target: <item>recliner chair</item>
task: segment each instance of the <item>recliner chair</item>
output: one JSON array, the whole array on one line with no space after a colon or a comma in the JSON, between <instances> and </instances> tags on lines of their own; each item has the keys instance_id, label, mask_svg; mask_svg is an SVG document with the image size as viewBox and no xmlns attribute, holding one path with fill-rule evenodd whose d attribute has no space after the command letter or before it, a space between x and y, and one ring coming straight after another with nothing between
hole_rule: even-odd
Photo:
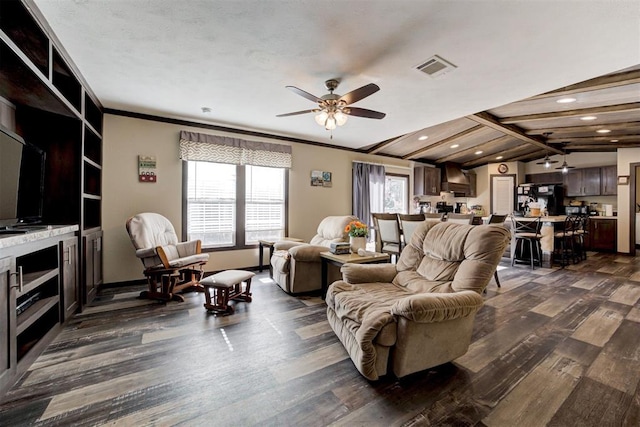
<instances>
[{"instance_id":1,"label":"recliner chair","mask_svg":"<svg viewBox=\"0 0 640 427\"><path fill-rule=\"evenodd\" d=\"M328 251L332 242L349 242L348 236L345 228L350 222L358 219L354 216L329 216L322 220L318 226L316 235L311 239L310 243L304 243L288 241L282 241L274 243L274 253L270 261L273 272L273 279L285 292L293 294L321 290L321 261L320 252ZM334 278L339 278L339 272L335 271ZM332 277L330 270L330 278Z\"/></svg>"},{"instance_id":2,"label":"recliner chair","mask_svg":"<svg viewBox=\"0 0 640 427\"><path fill-rule=\"evenodd\" d=\"M344 264L341 269L344 280L334 282L329 288L326 297L328 322L349 354L355 366L366 379L375 380L389 372L401 377L448 362L465 354L470 344L475 314L483 304L482 293L492 276L511 237L507 228L490 225L466 225L442 222L424 221L414 232L408 245L403 249L397 264Z\"/></svg>"},{"instance_id":3,"label":"recliner chair","mask_svg":"<svg viewBox=\"0 0 640 427\"><path fill-rule=\"evenodd\" d=\"M140 213L128 219L126 223L126 229L136 250L136 256L140 258L145 268L143 273L147 277L149 290L141 292L140 297L164 300L184 301L183 297L176 292L189 289L202 290L199 281L202 277L204 264L208 261L209 255L201 252L201 240L180 242L170 221L162 215L155 213Z\"/></svg>"}]
</instances>

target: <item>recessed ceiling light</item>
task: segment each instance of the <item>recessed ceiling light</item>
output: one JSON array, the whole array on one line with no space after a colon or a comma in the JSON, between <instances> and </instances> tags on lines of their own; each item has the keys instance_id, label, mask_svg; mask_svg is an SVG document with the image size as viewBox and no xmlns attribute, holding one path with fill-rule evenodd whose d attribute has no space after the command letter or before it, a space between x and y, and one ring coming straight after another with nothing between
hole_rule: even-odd
<instances>
[{"instance_id":1,"label":"recessed ceiling light","mask_svg":"<svg viewBox=\"0 0 640 427\"><path fill-rule=\"evenodd\" d=\"M600 129L595 132L602 134L610 133L612 131L608 129Z\"/></svg>"},{"instance_id":2,"label":"recessed ceiling light","mask_svg":"<svg viewBox=\"0 0 640 427\"><path fill-rule=\"evenodd\" d=\"M498 156L494 159L499 160L503 159L503 156Z\"/></svg>"},{"instance_id":3,"label":"recessed ceiling light","mask_svg":"<svg viewBox=\"0 0 640 427\"><path fill-rule=\"evenodd\" d=\"M481 150L479 150L474 153L474 154L478 155L483 153L483 151Z\"/></svg>"},{"instance_id":4,"label":"recessed ceiling light","mask_svg":"<svg viewBox=\"0 0 640 427\"><path fill-rule=\"evenodd\" d=\"M564 104L565 103L571 103L576 101L576 98L568 97L564 98L561 98L555 101L558 103Z\"/></svg>"},{"instance_id":5,"label":"recessed ceiling light","mask_svg":"<svg viewBox=\"0 0 640 427\"><path fill-rule=\"evenodd\" d=\"M454 144L449 147L453 149L455 148L458 148L459 146L459 144Z\"/></svg>"},{"instance_id":6,"label":"recessed ceiling light","mask_svg":"<svg viewBox=\"0 0 640 427\"><path fill-rule=\"evenodd\" d=\"M211 113L212 109L209 107L201 107L202 112L205 114Z\"/></svg>"},{"instance_id":7,"label":"recessed ceiling light","mask_svg":"<svg viewBox=\"0 0 640 427\"><path fill-rule=\"evenodd\" d=\"M617 139L614 139L610 140L610 142L615 143L615 142L619 142L619 140Z\"/></svg>"},{"instance_id":8,"label":"recessed ceiling light","mask_svg":"<svg viewBox=\"0 0 640 427\"><path fill-rule=\"evenodd\" d=\"M596 119L598 118L595 116L584 116L580 118L580 120L587 121L597 120Z\"/></svg>"},{"instance_id":9,"label":"recessed ceiling light","mask_svg":"<svg viewBox=\"0 0 640 427\"><path fill-rule=\"evenodd\" d=\"M418 139L418 140L423 141L429 138L427 137L429 136L424 135L422 137L421 135Z\"/></svg>"}]
</instances>

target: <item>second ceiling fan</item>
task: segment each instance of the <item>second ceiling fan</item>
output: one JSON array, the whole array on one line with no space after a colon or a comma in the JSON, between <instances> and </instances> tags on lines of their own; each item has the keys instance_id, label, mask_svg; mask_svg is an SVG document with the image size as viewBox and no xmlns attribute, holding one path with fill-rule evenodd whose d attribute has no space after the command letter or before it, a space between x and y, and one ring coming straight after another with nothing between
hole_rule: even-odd
<instances>
[{"instance_id":1,"label":"second ceiling fan","mask_svg":"<svg viewBox=\"0 0 640 427\"><path fill-rule=\"evenodd\" d=\"M286 88L303 97L317 103L318 108L277 115L277 117L283 117L311 113L317 113L315 117L316 122L327 130L331 130L346 123L348 116L355 116L376 119L381 119L385 117L385 113L367 109L349 106L367 97L380 90L378 86L372 83L368 84L341 96L333 93L340 82L335 79L331 79L324 82L329 93L320 98L294 86L286 86Z\"/></svg>"}]
</instances>

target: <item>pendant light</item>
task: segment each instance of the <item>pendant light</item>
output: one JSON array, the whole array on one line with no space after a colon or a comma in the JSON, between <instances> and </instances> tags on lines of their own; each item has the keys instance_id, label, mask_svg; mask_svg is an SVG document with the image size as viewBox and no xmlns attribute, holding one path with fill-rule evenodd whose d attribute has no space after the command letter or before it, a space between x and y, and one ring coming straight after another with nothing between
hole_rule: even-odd
<instances>
[{"instance_id":1,"label":"pendant light","mask_svg":"<svg viewBox=\"0 0 640 427\"><path fill-rule=\"evenodd\" d=\"M567 174L569 169L572 169L576 167L572 166L569 166L567 162L566 161L566 152L565 148L566 142L563 142L563 162L561 166L555 169L557 170L561 170L562 174Z\"/></svg>"},{"instance_id":2,"label":"pendant light","mask_svg":"<svg viewBox=\"0 0 640 427\"><path fill-rule=\"evenodd\" d=\"M535 163L538 165L544 165L545 168L550 168L551 164L558 163L558 161L556 160L551 160L549 156L548 152L547 152L544 159L542 161ZM546 146L546 141L548 138L552 133L553 132L546 132L542 134L545 138L545 144Z\"/></svg>"}]
</instances>

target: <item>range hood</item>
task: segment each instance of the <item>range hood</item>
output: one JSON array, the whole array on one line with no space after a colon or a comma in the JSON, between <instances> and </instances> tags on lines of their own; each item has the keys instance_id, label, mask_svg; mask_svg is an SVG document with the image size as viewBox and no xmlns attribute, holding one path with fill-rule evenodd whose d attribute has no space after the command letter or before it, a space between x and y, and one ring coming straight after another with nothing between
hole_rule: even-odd
<instances>
[{"instance_id":1,"label":"range hood","mask_svg":"<svg viewBox=\"0 0 640 427\"><path fill-rule=\"evenodd\" d=\"M470 189L470 184L467 176L463 173L459 164L453 163L445 163L441 168L441 175L442 179L441 186L441 191L445 192L464 193L469 193Z\"/></svg>"}]
</instances>

